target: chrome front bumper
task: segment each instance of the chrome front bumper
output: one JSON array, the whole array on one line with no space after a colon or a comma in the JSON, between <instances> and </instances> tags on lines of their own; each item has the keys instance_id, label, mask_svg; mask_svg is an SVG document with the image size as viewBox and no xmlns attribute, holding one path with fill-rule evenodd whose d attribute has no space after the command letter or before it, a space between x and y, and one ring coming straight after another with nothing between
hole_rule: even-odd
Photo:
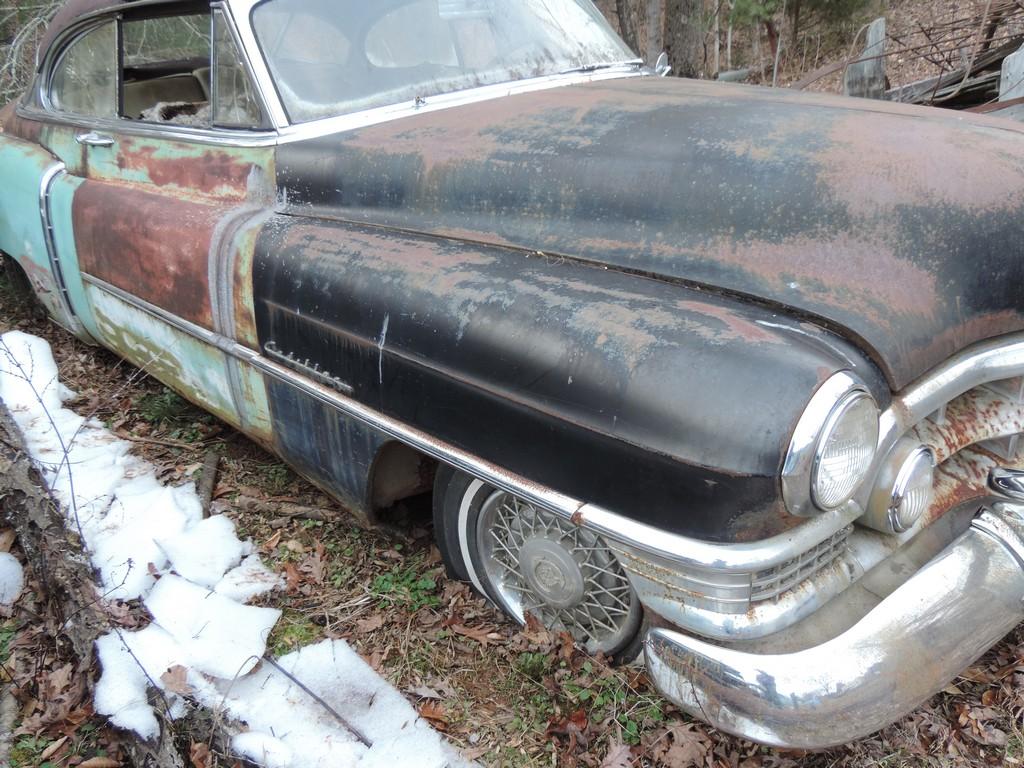
<instances>
[{"instance_id":1,"label":"chrome front bumper","mask_svg":"<svg viewBox=\"0 0 1024 768\"><path fill-rule=\"evenodd\" d=\"M982 511L963 534L845 633L816 647L789 654L762 655L717 646L665 629L650 630L644 647L648 674L660 692L684 710L720 729L761 743L796 748L822 748L852 741L888 725L932 696L1024 619L1024 504L999 503Z\"/></svg>"}]
</instances>

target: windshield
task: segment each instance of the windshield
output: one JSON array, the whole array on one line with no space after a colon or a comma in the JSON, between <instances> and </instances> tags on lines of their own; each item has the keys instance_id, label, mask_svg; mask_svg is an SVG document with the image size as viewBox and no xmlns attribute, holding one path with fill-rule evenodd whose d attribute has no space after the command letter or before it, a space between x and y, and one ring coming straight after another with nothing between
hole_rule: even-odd
<instances>
[{"instance_id":1,"label":"windshield","mask_svg":"<svg viewBox=\"0 0 1024 768\"><path fill-rule=\"evenodd\" d=\"M635 57L589 0L267 0L254 8L251 21L291 122L303 122L479 86L633 61Z\"/></svg>"}]
</instances>

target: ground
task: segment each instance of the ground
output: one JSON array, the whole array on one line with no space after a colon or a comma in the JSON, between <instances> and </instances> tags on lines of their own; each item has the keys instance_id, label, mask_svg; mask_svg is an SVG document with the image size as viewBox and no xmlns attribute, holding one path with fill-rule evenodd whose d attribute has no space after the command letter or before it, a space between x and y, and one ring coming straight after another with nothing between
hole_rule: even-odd
<instances>
[{"instance_id":1,"label":"ground","mask_svg":"<svg viewBox=\"0 0 1024 768\"><path fill-rule=\"evenodd\" d=\"M195 482L210 451L221 456L215 499L287 581L288 589L267 601L285 612L269 642L276 655L323 638L345 638L461 749L487 766L798 766L846 766L1017 765L1024 762L1024 633L1020 628L923 708L878 735L846 748L815 753L770 750L726 736L680 714L653 692L639 667L615 668L537 627L520 630L461 583L447 579L431 536L428 499L416 499L400 510L398 531L388 536L355 528L343 510L254 444L107 352L84 345L42 318L0 277L0 333L15 328L49 339L66 383L78 393L73 409L94 414L161 468L163 478L174 483ZM8 617L0 617L0 682L13 685L19 708L10 760L13 767L79 765L92 768L122 764L124 735L115 733L89 711L87 688L98 673L90 659L74 659L53 639L59 635L45 601L30 589ZM180 724L176 742L197 768L235 763L207 748L206 724L190 720ZM136 627L147 619L139 605L127 604L118 613L122 626ZM0 523L0 549L24 555Z\"/></svg>"}]
</instances>

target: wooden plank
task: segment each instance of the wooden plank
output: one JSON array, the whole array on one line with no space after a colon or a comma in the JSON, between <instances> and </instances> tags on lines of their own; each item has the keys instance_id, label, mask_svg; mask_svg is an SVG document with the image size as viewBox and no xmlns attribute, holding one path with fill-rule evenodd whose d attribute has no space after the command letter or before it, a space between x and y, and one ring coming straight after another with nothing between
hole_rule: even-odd
<instances>
[{"instance_id":1,"label":"wooden plank","mask_svg":"<svg viewBox=\"0 0 1024 768\"><path fill-rule=\"evenodd\" d=\"M965 72L963 68L935 77L929 78L892 89L886 93L886 98L894 101L906 103L926 103L932 101L936 92L945 88L954 87L965 79ZM980 55L974 63L971 75L990 68L1001 62L1009 55L1019 49L1024 41L1024 35L1018 35L997 48L992 49Z\"/></svg>"}]
</instances>

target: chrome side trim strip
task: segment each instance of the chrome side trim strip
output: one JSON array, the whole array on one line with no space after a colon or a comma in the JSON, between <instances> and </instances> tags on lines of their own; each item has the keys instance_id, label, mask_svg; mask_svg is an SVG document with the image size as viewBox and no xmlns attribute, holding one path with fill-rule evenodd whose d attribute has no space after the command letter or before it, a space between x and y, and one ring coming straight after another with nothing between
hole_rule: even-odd
<instances>
[{"instance_id":1,"label":"chrome side trim strip","mask_svg":"<svg viewBox=\"0 0 1024 768\"><path fill-rule=\"evenodd\" d=\"M39 206L44 240L51 272L57 286L61 306L70 329L76 335L81 335L83 330L71 303L70 296L57 250L50 203L50 198L53 185L60 176L66 174L66 167L64 163L58 162L48 168L41 178L39 194Z\"/></svg>"},{"instance_id":2,"label":"chrome side trim strip","mask_svg":"<svg viewBox=\"0 0 1024 768\"><path fill-rule=\"evenodd\" d=\"M83 274L84 281L255 368L265 374L299 389L306 394L371 427L430 456L564 517L579 525L584 525L622 546L657 557L669 563L747 573L780 564L824 541L861 514L861 510L852 503L831 513L825 513L783 534L763 541L731 545L714 544L672 534L594 505L585 503L516 474L370 408L330 387L300 375L288 367L219 334L191 323L91 275Z\"/></svg>"}]
</instances>

